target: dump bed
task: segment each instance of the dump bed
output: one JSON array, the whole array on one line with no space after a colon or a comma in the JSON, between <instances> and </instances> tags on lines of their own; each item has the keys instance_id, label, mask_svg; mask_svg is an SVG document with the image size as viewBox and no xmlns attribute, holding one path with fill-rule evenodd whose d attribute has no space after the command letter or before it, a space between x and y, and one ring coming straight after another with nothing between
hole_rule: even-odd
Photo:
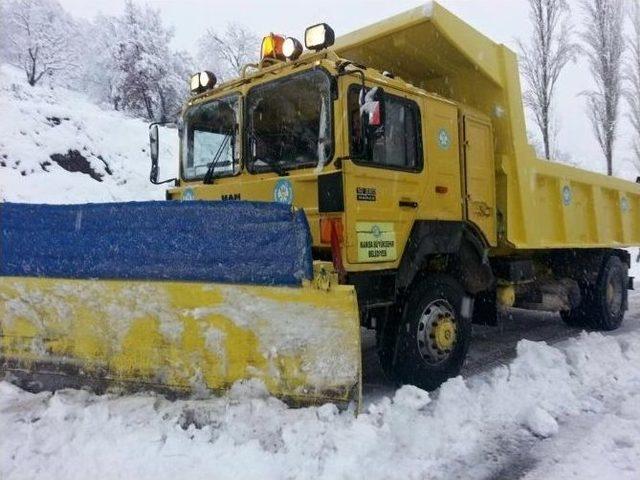
<instances>
[{"instance_id":1,"label":"dump bed","mask_svg":"<svg viewBox=\"0 0 640 480\"><path fill-rule=\"evenodd\" d=\"M382 71L388 70L412 84L481 111L491 118L494 132L499 243L504 247L520 248L580 248L640 245L640 187L634 183L538 159L527 140L523 103L516 55L506 47L490 40L435 2L425 5L356 31L336 40L335 50L340 56Z\"/></svg>"}]
</instances>

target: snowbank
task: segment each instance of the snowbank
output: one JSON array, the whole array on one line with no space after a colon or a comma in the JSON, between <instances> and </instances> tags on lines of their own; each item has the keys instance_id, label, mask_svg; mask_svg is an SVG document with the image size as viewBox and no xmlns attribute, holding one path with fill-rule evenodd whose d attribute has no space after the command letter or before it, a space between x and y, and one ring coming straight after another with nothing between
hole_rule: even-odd
<instances>
[{"instance_id":1,"label":"snowbank","mask_svg":"<svg viewBox=\"0 0 640 480\"><path fill-rule=\"evenodd\" d=\"M0 478L118 478L155 479L196 478L329 479L342 478L365 479L484 478L501 468L501 453L544 437L553 442L560 425L573 418L605 412L611 426L625 421L627 427L614 442L590 443L581 453L615 478L636 478L640 457L640 410L632 400L640 398L640 331L635 321L633 330L620 337L586 333L557 347L522 340L518 346L518 356L511 364L470 380L451 379L433 396L414 387L402 387L393 398L384 398L357 417L351 412L339 412L331 404L319 408L289 409L276 399L267 397L258 383L238 384L227 398L170 402L152 394L123 397L96 396L87 392L67 390L53 394L29 394L5 382L0 384L0 431L12 433L0 436ZM560 459L548 469L530 472L532 478L567 478L572 468ZM580 455L565 447L563 455ZM625 398L618 410L609 408Z\"/></svg>"},{"instance_id":2,"label":"snowbank","mask_svg":"<svg viewBox=\"0 0 640 480\"><path fill-rule=\"evenodd\" d=\"M100 108L84 95L61 87L51 89L45 85L29 86L24 79L24 73L7 65L0 65L0 153L0 200L17 202L68 203L164 199L165 186L153 186L149 181L148 125L143 120L127 117L124 113ZM161 133L161 153L162 165L166 169L160 174L165 178L174 174L167 169L177 167L177 130L164 129Z\"/></svg>"}]
</instances>

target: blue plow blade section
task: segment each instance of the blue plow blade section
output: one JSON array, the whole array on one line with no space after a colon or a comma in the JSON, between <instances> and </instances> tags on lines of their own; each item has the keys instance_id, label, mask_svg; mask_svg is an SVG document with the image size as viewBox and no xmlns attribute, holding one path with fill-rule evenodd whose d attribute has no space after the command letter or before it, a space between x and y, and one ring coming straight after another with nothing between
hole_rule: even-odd
<instances>
[{"instance_id":1,"label":"blue plow blade section","mask_svg":"<svg viewBox=\"0 0 640 480\"><path fill-rule=\"evenodd\" d=\"M0 205L0 223L2 231L0 258L0 275L69 278L175 280L270 285L299 285L303 279L312 279L311 236L304 212L281 204L253 202L132 202L122 203L71 205L39 205L7 203Z\"/></svg>"}]
</instances>

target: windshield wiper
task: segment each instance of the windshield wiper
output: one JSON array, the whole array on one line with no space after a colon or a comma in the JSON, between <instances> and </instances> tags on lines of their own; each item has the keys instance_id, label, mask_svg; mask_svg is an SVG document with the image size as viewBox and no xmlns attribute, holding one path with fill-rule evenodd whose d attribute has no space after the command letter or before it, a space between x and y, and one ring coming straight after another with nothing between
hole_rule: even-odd
<instances>
[{"instance_id":1,"label":"windshield wiper","mask_svg":"<svg viewBox=\"0 0 640 480\"><path fill-rule=\"evenodd\" d=\"M259 160L265 163L270 167L272 171L276 173L281 177L288 176L289 174L281 163L277 160L273 160L270 158L257 158L252 156L254 163L254 169L255 167L255 162ZM254 142L257 140L256 135L252 127L247 133L250 140Z\"/></svg>"},{"instance_id":2,"label":"windshield wiper","mask_svg":"<svg viewBox=\"0 0 640 480\"><path fill-rule=\"evenodd\" d=\"M207 171L203 179L203 184L213 184L214 179L214 175L215 169L222 155L225 150L228 143L232 135L231 131L224 136L223 140L215 154L211 162L209 163Z\"/></svg>"},{"instance_id":3,"label":"windshield wiper","mask_svg":"<svg viewBox=\"0 0 640 480\"><path fill-rule=\"evenodd\" d=\"M278 174L281 177L288 176L289 174L281 163L277 160L273 160L265 158L263 160L261 157L260 161L261 160L268 164L274 172Z\"/></svg>"}]
</instances>

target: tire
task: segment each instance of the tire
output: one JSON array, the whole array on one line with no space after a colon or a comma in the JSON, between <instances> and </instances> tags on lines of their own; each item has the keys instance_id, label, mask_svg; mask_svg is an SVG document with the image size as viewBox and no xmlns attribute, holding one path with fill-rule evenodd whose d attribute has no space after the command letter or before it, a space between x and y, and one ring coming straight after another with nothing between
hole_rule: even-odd
<instances>
[{"instance_id":1,"label":"tire","mask_svg":"<svg viewBox=\"0 0 640 480\"><path fill-rule=\"evenodd\" d=\"M560 315L563 321L568 327L573 328L587 328L586 322L581 311L583 307L581 306L574 309L567 311L561 311ZM583 303L584 301L584 293L583 295Z\"/></svg>"},{"instance_id":2,"label":"tire","mask_svg":"<svg viewBox=\"0 0 640 480\"><path fill-rule=\"evenodd\" d=\"M617 329L622 323L627 306L627 287L628 269L618 257L612 254L604 263L595 284L581 288L582 299L581 304L571 311L561 312L562 319L569 326L604 331L611 331Z\"/></svg>"},{"instance_id":3,"label":"tire","mask_svg":"<svg viewBox=\"0 0 640 480\"><path fill-rule=\"evenodd\" d=\"M395 355L399 322L402 315L402 308L394 304L390 309L384 323L377 332L376 337L376 344L379 363L386 378L395 383L400 383L395 370Z\"/></svg>"},{"instance_id":4,"label":"tire","mask_svg":"<svg viewBox=\"0 0 640 480\"><path fill-rule=\"evenodd\" d=\"M471 337L471 311L462 316L462 309L466 296L464 289L455 279L447 275L434 275L418 281L407 298L398 332L395 368L395 376L401 383L414 385L425 390L434 390L448 379L458 375L466 357Z\"/></svg>"},{"instance_id":5,"label":"tire","mask_svg":"<svg viewBox=\"0 0 640 480\"><path fill-rule=\"evenodd\" d=\"M498 314L497 307L496 290L490 290L488 291L479 293L475 296L472 320L472 324L481 325L496 326L498 322Z\"/></svg>"}]
</instances>

